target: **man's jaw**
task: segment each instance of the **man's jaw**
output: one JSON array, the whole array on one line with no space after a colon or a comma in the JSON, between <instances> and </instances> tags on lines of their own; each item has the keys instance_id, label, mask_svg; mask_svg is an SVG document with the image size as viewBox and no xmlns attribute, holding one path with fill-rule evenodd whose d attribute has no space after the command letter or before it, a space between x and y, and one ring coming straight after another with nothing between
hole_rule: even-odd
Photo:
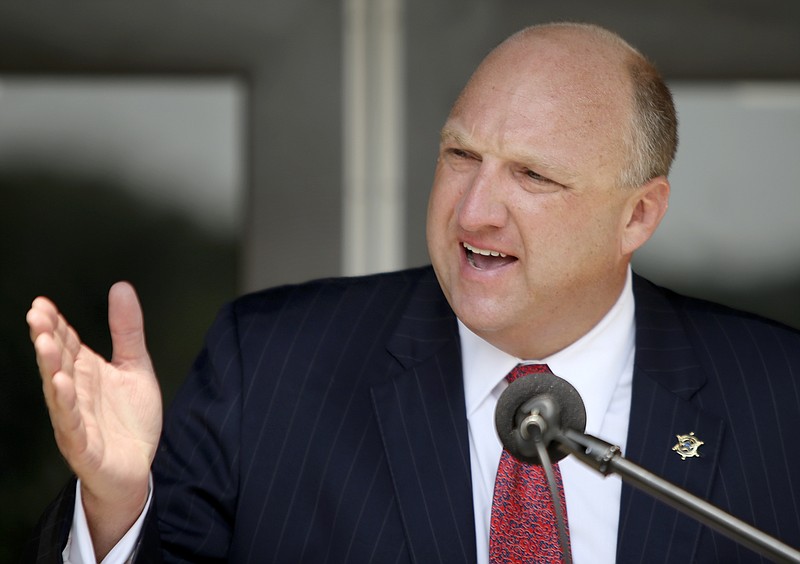
<instances>
[{"instance_id":1,"label":"man's jaw","mask_svg":"<svg viewBox=\"0 0 800 564\"><path fill-rule=\"evenodd\" d=\"M464 250L468 263L474 268L478 270L494 270L508 265L518 260L517 257L496 250L479 248L462 241L462 246Z\"/></svg>"}]
</instances>

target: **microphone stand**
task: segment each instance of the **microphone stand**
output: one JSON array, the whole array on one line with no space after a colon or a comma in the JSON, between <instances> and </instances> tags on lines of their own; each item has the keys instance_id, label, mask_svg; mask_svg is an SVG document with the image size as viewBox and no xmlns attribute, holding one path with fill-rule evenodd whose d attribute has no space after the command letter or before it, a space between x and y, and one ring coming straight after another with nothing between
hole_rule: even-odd
<instances>
[{"instance_id":1,"label":"microphone stand","mask_svg":"<svg viewBox=\"0 0 800 564\"><path fill-rule=\"evenodd\" d=\"M572 564L572 556L566 528L566 522L559 492L554 472L553 465L551 461L541 433L541 427L536 427L528 426L523 428L523 435L529 431L533 431L534 441L535 446L547 479L548 485L553 503L559 537L559 544L562 552L563 564Z\"/></svg>"},{"instance_id":2,"label":"microphone stand","mask_svg":"<svg viewBox=\"0 0 800 564\"><path fill-rule=\"evenodd\" d=\"M727 513L706 501L659 477L623 457L620 448L583 432L585 425L585 407L576 389L565 380L547 372L515 379L499 398L495 413L496 427L503 446L519 460L531 464L550 464L550 459L558 460L571 453L584 463L605 476L615 472L624 481L740 544L772 560L800 564L800 551L789 546ZM533 456L537 449L540 453L546 450L545 456Z\"/></svg>"},{"instance_id":3,"label":"microphone stand","mask_svg":"<svg viewBox=\"0 0 800 564\"><path fill-rule=\"evenodd\" d=\"M800 552L746 523L736 518L704 500L657 476L623 457L620 448L595 437L572 429L566 428L552 438L565 449L589 466L605 476L615 472L624 481L702 523L733 540L768 558L781 562L800 563Z\"/></svg>"}]
</instances>

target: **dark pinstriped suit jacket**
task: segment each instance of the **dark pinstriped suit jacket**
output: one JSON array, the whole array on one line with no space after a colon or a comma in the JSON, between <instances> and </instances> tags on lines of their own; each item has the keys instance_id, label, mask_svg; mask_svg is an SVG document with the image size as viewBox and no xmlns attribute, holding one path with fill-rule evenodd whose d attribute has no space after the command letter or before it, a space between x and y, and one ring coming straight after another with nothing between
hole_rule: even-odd
<instances>
[{"instance_id":1,"label":"dark pinstriped suit jacket","mask_svg":"<svg viewBox=\"0 0 800 564\"><path fill-rule=\"evenodd\" d=\"M156 512L151 510L138 561L158 561L162 550L166 561L215 562L473 562L475 552L468 443L457 325L430 268L355 279L337 279L269 290L239 299L221 313L187 383L171 407L154 469ZM628 458L793 545L800 546L800 450L795 445L800 426L800 334L781 326L669 292L635 277L637 340ZM758 562L757 556L626 485L623 489L618 554L618 562ZM61 498L46 518L38 546L41 556L61 543L71 510L69 493ZM700 458L683 460L672 450L677 435L691 432L704 441Z\"/></svg>"}]
</instances>

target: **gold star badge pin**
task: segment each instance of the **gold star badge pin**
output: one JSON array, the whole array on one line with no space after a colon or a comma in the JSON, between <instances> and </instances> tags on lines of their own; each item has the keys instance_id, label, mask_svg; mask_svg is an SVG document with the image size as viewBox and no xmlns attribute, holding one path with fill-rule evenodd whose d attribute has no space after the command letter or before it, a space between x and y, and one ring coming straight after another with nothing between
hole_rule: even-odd
<instances>
[{"instance_id":1,"label":"gold star badge pin","mask_svg":"<svg viewBox=\"0 0 800 564\"><path fill-rule=\"evenodd\" d=\"M691 432L687 435L676 435L678 442L671 449L681 456L682 460L692 457L700 457L698 450L700 446L704 444L704 442L695 437L694 432Z\"/></svg>"}]
</instances>

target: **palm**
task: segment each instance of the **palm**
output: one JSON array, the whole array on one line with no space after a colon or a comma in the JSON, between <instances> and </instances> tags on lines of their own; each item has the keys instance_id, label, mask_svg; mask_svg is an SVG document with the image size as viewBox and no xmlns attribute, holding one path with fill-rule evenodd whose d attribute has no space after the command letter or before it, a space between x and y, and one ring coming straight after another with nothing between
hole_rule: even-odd
<instances>
[{"instance_id":1,"label":"palm","mask_svg":"<svg viewBox=\"0 0 800 564\"><path fill-rule=\"evenodd\" d=\"M107 487L116 488L123 487L128 483L140 481L147 475L154 455L161 428L161 404L158 386L152 371L123 365L108 363L86 346L82 346L74 361L73 374L77 409L82 426L74 442L63 445L57 436L62 453L72 447L73 451L68 459L79 476L96 474L108 482Z\"/></svg>"},{"instance_id":2,"label":"palm","mask_svg":"<svg viewBox=\"0 0 800 564\"><path fill-rule=\"evenodd\" d=\"M81 342L76 332L70 327L51 302L43 298L35 300L28 316L42 379L44 392L59 449L90 494L107 502L126 501L141 495L146 486L150 465L154 456L162 424L160 391L145 347L141 309L133 289L124 283L114 286L109 295L109 323L114 351L112 360L108 362Z\"/></svg>"}]
</instances>

